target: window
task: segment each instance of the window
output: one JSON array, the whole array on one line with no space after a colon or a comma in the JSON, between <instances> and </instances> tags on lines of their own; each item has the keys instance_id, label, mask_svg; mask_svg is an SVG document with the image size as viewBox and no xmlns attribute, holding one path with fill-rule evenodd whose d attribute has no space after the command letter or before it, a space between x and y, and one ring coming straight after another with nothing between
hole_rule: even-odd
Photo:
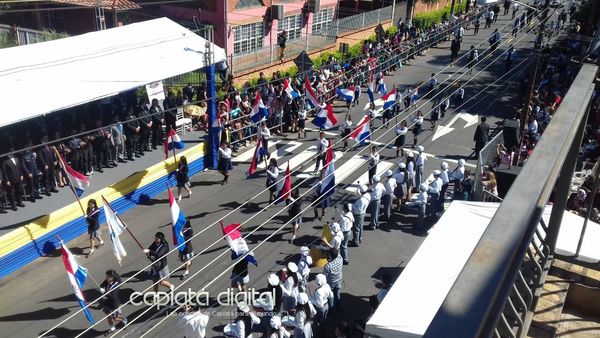
<instances>
[{"instance_id":1,"label":"window","mask_svg":"<svg viewBox=\"0 0 600 338\"><path fill-rule=\"evenodd\" d=\"M278 36L284 29L287 31L288 41L299 39L301 38L302 22L302 15L298 14L299 15L295 15L286 17L282 20L278 20Z\"/></svg>"},{"instance_id":2,"label":"window","mask_svg":"<svg viewBox=\"0 0 600 338\"><path fill-rule=\"evenodd\" d=\"M256 23L241 25L234 28L234 54L238 55L241 54L250 53L259 49L263 47L264 39L264 30L263 21Z\"/></svg>"},{"instance_id":3,"label":"window","mask_svg":"<svg viewBox=\"0 0 600 338\"><path fill-rule=\"evenodd\" d=\"M263 6L263 5L262 1L258 0L239 0L237 4L236 5L236 10L239 10Z\"/></svg>"},{"instance_id":4,"label":"window","mask_svg":"<svg viewBox=\"0 0 600 338\"><path fill-rule=\"evenodd\" d=\"M334 10L333 8L327 8L329 9L324 9L318 12L313 14L313 18L312 31L313 34L324 31L328 26L331 21L332 23Z\"/></svg>"}]
</instances>

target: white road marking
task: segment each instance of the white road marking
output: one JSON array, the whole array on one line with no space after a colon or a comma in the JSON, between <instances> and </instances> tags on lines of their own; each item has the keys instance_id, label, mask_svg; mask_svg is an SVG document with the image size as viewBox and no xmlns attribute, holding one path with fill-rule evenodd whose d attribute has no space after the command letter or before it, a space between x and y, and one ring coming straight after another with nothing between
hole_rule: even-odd
<instances>
[{"instance_id":1,"label":"white road marking","mask_svg":"<svg viewBox=\"0 0 600 338\"><path fill-rule=\"evenodd\" d=\"M476 124L478 121L478 115L472 115L468 113L464 112L460 112L455 115L445 126L440 125L436 126L436 129L432 138L432 142L439 138L445 135L450 133L456 129L451 126L460 119L462 119L467 122L463 129L465 129L471 126Z\"/></svg>"},{"instance_id":2,"label":"white road marking","mask_svg":"<svg viewBox=\"0 0 600 338\"><path fill-rule=\"evenodd\" d=\"M301 142L293 141L289 141L287 144L273 152L271 154L270 158L273 159L273 158L277 160L290 153L293 153L293 151L300 147L302 144ZM265 161L260 161L262 162L257 165L257 168L265 169ZM281 167L279 168L286 168L287 166L286 164L284 167L283 163L279 163L277 164Z\"/></svg>"},{"instance_id":3,"label":"white road marking","mask_svg":"<svg viewBox=\"0 0 600 338\"><path fill-rule=\"evenodd\" d=\"M235 163L240 162L247 162L251 160L254 155L255 147L256 149L256 144L252 144L254 145L248 149L231 160ZM271 140L273 141L269 141L269 149L274 146L280 141L278 140Z\"/></svg>"},{"instance_id":4,"label":"white road marking","mask_svg":"<svg viewBox=\"0 0 600 338\"><path fill-rule=\"evenodd\" d=\"M295 176L299 178L308 178L312 176L312 172L314 172L314 168L315 162L313 161L300 173L296 175ZM341 159L344 155L344 152L339 151L335 151L334 154L334 162L336 162ZM320 161L319 166L319 170L323 169L322 168L322 161ZM317 153L315 149L314 153L311 153L311 156L313 156ZM337 173L337 168L336 171Z\"/></svg>"}]
</instances>

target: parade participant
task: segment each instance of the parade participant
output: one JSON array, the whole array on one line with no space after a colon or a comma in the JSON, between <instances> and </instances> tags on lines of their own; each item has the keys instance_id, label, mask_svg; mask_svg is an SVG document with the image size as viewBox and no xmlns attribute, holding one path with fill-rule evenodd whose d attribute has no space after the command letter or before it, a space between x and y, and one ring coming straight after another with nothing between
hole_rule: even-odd
<instances>
[{"instance_id":1,"label":"parade participant","mask_svg":"<svg viewBox=\"0 0 600 338\"><path fill-rule=\"evenodd\" d=\"M424 121L424 119L421 111L420 110L415 113L415 117L413 119L414 126L413 129L413 143L412 148L417 147L418 137L422 130L422 125Z\"/></svg>"},{"instance_id":2,"label":"parade participant","mask_svg":"<svg viewBox=\"0 0 600 338\"><path fill-rule=\"evenodd\" d=\"M167 259L167 255L169 251L169 247L163 232L157 232L155 235L155 239L148 249L143 250L149 257L153 264L150 271L150 275L154 284L153 286L154 292L158 291L159 286L163 286L169 288L172 293L174 290L174 285L167 281L166 278L170 275Z\"/></svg>"},{"instance_id":3,"label":"parade participant","mask_svg":"<svg viewBox=\"0 0 600 338\"><path fill-rule=\"evenodd\" d=\"M451 173L449 177L450 181L454 182L454 186L453 190L455 193L459 191L460 191L460 187L461 183L464 178L465 169L464 164L465 166L465 160L463 159L459 159L461 160L458 160L457 166Z\"/></svg>"},{"instance_id":4,"label":"parade participant","mask_svg":"<svg viewBox=\"0 0 600 338\"><path fill-rule=\"evenodd\" d=\"M232 158L232 150L226 142L222 142L219 151L219 158L218 165L219 171L223 176L223 181L220 183L223 185L228 183L229 173L232 169L231 156Z\"/></svg>"},{"instance_id":5,"label":"parade participant","mask_svg":"<svg viewBox=\"0 0 600 338\"><path fill-rule=\"evenodd\" d=\"M308 295L305 293L300 293L298 299L298 304L295 309L294 333L293 336L295 338L313 338L312 321L316 312L313 306L308 300Z\"/></svg>"},{"instance_id":6,"label":"parade participant","mask_svg":"<svg viewBox=\"0 0 600 338\"><path fill-rule=\"evenodd\" d=\"M422 227L424 222L426 211L428 196L427 192L428 188L427 184L424 183L419 186L419 194L416 200L412 202L406 202L406 206L410 208L414 208L418 210L418 220L416 226L418 227Z\"/></svg>"},{"instance_id":7,"label":"parade participant","mask_svg":"<svg viewBox=\"0 0 600 338\"><path fill-rule=\"evenodd\" d=\"M433 170L433 179L430 183L428 187L428 191L430 208L430 217L432 218L436 217L436 214L439 207L438 205L440 197L440 193L442 188L443 183L440 177L442 172L439 170Z\"/></svg>"},{"instance_id":8,"label":"parade participant","mask_svg":"<svg viewBox=\"0 0 600 338\"><path fill-rule=\"evenodd\" d=\"M298 139L302 138L300 137L302 133L305 139L306 137L305 125L305 121L307 116L307 112L304 106L299 109L298 114L298 120L297 124L298 132Z\"/></svg>"},{"instance_id":9,"label":"parade participant","mask_svg":"<svg viewBox=\"0 0 600 338\"><path fill-rule=\"evenodd\" d=\"M248 260L244 259L241 259L234 265L230 279L231 279L231 287L237 289L239 293L246 291L246 286L250 280L248 269Z\"/></svg>"},{"instance_id":10,"label":"parade participant","mask_svg":"<svg viewBox=\"0 0 600 338\"><path fill-rule=\"evenodd\" d=\"M253 332L253 326L260 323L260 319L250 311L250 307L244 302L239 302L237 305L238 311L238 315L234 323L227 325L225 331L227 336L237 338L253 338L252 330Z\"/></svg>"},{"instance_id":11,"label":"parade participant","mask_svg":"<svg viewBox=\"0 0 600 338\"><path fill-rule=\"evenodd\" d=\"M343 241L343 235L340 224L336 222L331 224L330 229L333 238L329 241L324 235L321 239L322 244L318 246L321 250L325 251L330 252L335 249L339 253L342 241Z\"/></svg>"},{"instance_id":12,"label":"parade participant","mask_svg":"<svg viewBox=\"0 0 600 338\"><path fill-rule=\"evenodd\" d=\"M289 220L292 225L292 237L289 241L291 245L293 242L296 238L299 227L302 223L302 218L301 214L302 206L302 202L299 190L299 187L296 187L291 191L290 198L286 201L289 205L288 213L289 215Z\"/></svg>"},{"instance_id":13,"label":"parade participant","mask_svg":"<svg viewBox=\"0 0 600 338\"><path fill-rule=\"evenodd\" d=\"M278 188L276 183L279 174L279 170L276 158L271 158L268 166L266 171L267 175L266 186L269 190L269 205L274 201L276 192Z\"/></svg>"},{"instance_id":14,"label":"parade participant","mask_svg":"<svg viewBox=\"0 0 600 338\"><path fill-rule=\"evenodd\" d=\"M332 290L330 286L327 282L327 277L321 273L316 275L315 280L317 288L312 296L310 300L314 307L316 311L316 320L319 325L323 324L326 320L329 309L332 307L333 303L334 295Z\"/></svg>"},{"instance_id":15,"label":"parade participant","mask_svg":"<svg viewBox=\"0 0 600 338\"><path fill-rule=\"evenodd\" d=\"M374 230L378 228L379 222L379 215L380 211L381 199L385 190L384 185L380 181L380 176L374 176L372 182L371 188L370 189L371 193L370 212L370 228Z\"/></svg>"},{"instance_id":16,"label":"parade participant","mask_svg":"<svg viewBox=\"0 0 600 338\"><path fill-rule=\"evenodd\" d=\"M394 196L394 192L397 186L397 182L392 170L387 170L385 174L386 178L386 182L384 185L385 190L382 197L383 211L384 217L386 221L390 222L391 218L391 214L392 204Z\"/></svg>"},{"instance_id":17,"label":"parade participant","mask_svg":"<svg viewBox=\"0 0 600 338\"><path fill-rule=\"evenodd\" d=\"M427 160L427 156L424 153L424 147L422 146L418 146L417 149L418 153L415 163L415 186L420 186L421 183L423 183L424 179L423 175L424 171L424 167Z\"/></svg>"},{"instance_id":18,"label":"parade participant","mask_svg":"<svg viewBox=\"0 0 600 338\"><path fill-rule=\"evenodd\" d=\"M263 121L260 128L258 132L259 133L258 137L260 137L262 142L261 145L264 151L265 156L264 154L265 167L267 167L267 162L270 158L270 153L268 149L269 145L269 141L271 137L271 133L265 121Z\"/></svg>"},{"instance_id":19,"label":"parade participant","mask_svg":"<svg viewBox=\"0 0 600 338\"><path fill-rule=\"evenodd\" d=\"M415 169L414 154L411 150L407 152L406 164L406 168L408 176L407 175L406 184L406 195L405 200L408 200L412 191L412 187L415 187Z\"/></svg>"},{"instance_id":20,"label":"parade participant","mask_svg":"<svg viewBox=\"0 0 600 338\"><path fill-rule=\"evenodd\" d=\"M272 330L271 334L267 336L269 337L267 338L288 338L290 337L290 333L282 326L281 319L278 315L271 317L270 322L270 326Z\"/></svg>"},{"instance_id":21,"label":"parade participant","mask_svg":"<svg viewBox=\"0 0 600 338\"><path fill-rule=\"evenodd\" d=\"M189 219L186 219L186 222L183 227L182 232L185 242L184 250L179 252L180 261L184 264L185 271L180 278L182 280L186 278L189 273L189 268L192 264L191 260L194 255L191 240L193 237L193 230Z\"/></svg>"},{"instance_id":22,"label":"parade participant","mask_svg":"<svg viewBox=\"0 0 600 338\"><path fill-rule=\"evenodd\" d=\"M468 58L468 64L469 74L472 74L473 67L478 63L479 59L479 54L477 49L476 49L474 45L471 45Z\"/></svg>"},{"instance_id":23,"label":"parade participant","mask_svg":"<svg viewBox=\"0 0 600 338\"><path fill-rule=\"evenodd\" d=\"M177 198L180 202L182 197L181 194L183 189L187 190L188 195L185 197L191 197L192 193L190 188L189 177L189 169L186 157L181 155L178 162L178 167L176 171L176 175L177 187L178 196Z\"/></svg>"},{"instance_id":24,"label":"parade participant","mask_svg":"<svg viewBox=\"0 0 600 338\"><path fill-rule=\"evenodd\" d=\"M104 242L101 237L100 223L99 222L100 210L95 199L89 199L86 212L86 220L88 227L88 232L90 243L90 250L87 256L91 256L94 252L96 247L95 244L95 240L98 240L98 247L103 246Z\"/></svg>"},{"instance_id":25,"label":"parade participant","mask_svg":"<svg viewBox=\"0 0 600 338\"><path fill-rule=\"evenodd\" d=\"M394 196L397 200L397 210L400 209L405 199L407 189L406 188L406 183L407 185L409 175L406 169L406 163L400 162L398 166L398 170L394 177L396 181L396 187L394 190Z\"/></svg>"},{"instance_id":26,"label":"parade participant","mask_svg":"<svg viewBox=\"0 0 600 338\"><path fill-rule=\"evenodd\" d=\"M368 163L369 167L368 173L369 181L372 181L373 178L376 174L377 170L377 166L379 162L380 158L380 155L379 155L377 146L373 145L372 147L371 145L371 150Z\"/></svg>"},{"instance_id":27,"label":"parade participant","mask_svg":"<svg viewBox=\"0 0 600 338\"><path fill-rule=\"evenodd\" d=\"M354 222L354 218L352 213L350 204L344 204L342 212L340 212L336 206L336 210L338 214L337 222L339 223L343 237L340 248L340 252L345 266L349 264L348 251L348 244L350 237L350 233Z\"/></svg>"},{"instance_id":28,"label":"parade participant","mask_svg":"<svg viewBox=\"0 0 600 338\"><path fill-rule=\"evenodd\" d=\"M449 166L447 162L442 162L440 166L440 169L441 173L440 177L442 181L442 187L440 192L437 211L439 212L443 212L444 208L444 204L446 193L448 187L449 181L449 169L448 171Z\"/></svg>"},{"instance_id":29,"label":"parade participant","mask_svg":"<svg viewBox=\"0 0 600 338\"><path fill-rule=\"evenodd\" d=\"M21 158L21 172L23 173L23 177L27 180L27 184L25 186L28 190L29 196L29 200L34 203L37 199L41 199L40 192L39 178L37 164L36 154L31 149L27 149L22 153ZM27 141L27 146L32 146L31 141Z\"/></svg>"},{"instance_id":30,"label":"parade participant","mask_svg":"<svg viewBox=\"0 0 600 338\"><path fill-rule=\"evenodd\" d=\"M343 147L342 151L346 151L348 144L348 138L347 136L351 133L352 129L352 121L350 113L347 113L346 116L344 123L341 128L342 128L342 131L341 136L343 140Z\"/></svg>"},{"instance_id":31,"label":"parade participant","mask_svg":"<svg viewBox=\"0 0 600 338\"><path fill-rule=\"evenodd\" d=\"M352 212L354 220L353 233L353 237L352 246L359 247L362 241L362 233L364 224L364 220L366 212L371 200L371 195L368 191L368 187L365 185L360 185L358 190L361 195L352 205Z\"/></svg>"},{"instance_id":32,"label":"parade participant","mask_svg":"<svg viewBox=\"0 0 600 338\"><path fill-rule=\"evenodd\" d=\"M403 147L405 143L405 140L408 129L406 120L403 120L395 129L396 138L394 144L396 148L396 157L398 157L400 153L404 156L404 151Z\"/></svg>"},{"instance_id":33,"label":"parade participant","mask_svg":"<svg viewBox=\"0 0 600 338\"><path fill-rule=\"evenodd\" d=\"M316 162L314 172L313 174L316 175L318 171L320 166L320 163L322 160L323 166L325 166L326 160L326 155L327 149L329 145L329 141L325 138L325 133L322 131L320 131L319 136L319 138L316 143L316 152L317 150Z\"/></svg>"},{"instance_id":34,"label":"parade participant","mask_svg":"<svg viewBox=\"0 0 600 338\"><path fill-rule=\"evenodd\" d=\"M323 179L325 175L325 171L321 171L321 173L318 181L316 184L315 193L312 202L314 206L313 210L314 212L314 217L320 221L325 217L326 211L331 202L330 197L326 192L321 193L320 191L322 187L323 183ZM321 209L321 214L319 217L319 209Z\"/></svg>"},{"instance_id":35,"label":"parade participant","mask_svg":"<svg viewBox=\"0 0 600 338\"><path fill-rule=\"evenodd\" d=\"M116 330L116 326L120 323L127 324L127 320L120 308L121 304L119 296L119 289L122 282L121 278L115 270L107 270L105 280L101 283L99 291L103 294L102 303L104 313L108 316L107 319L110 328L107 332L113 332Z\"/></svg>"},{"instance_id":36,"label":"parade participant","mask_svg":"<svg viewBox=\"0 0 600 338\"><path fill-rule=\"evenodd\" d=\"M499 45L501 38L500 34L498 30L499 29L495 29L494 33L492 34L488 40L488 41L490 45L490 53L492 53L492 55Z\"/></svg>"},{"instance_id":37,"label":"parade participant","mask_svg":"<svg viewBox=\"0 0 600 338\"><path fill-rule=\"evenodd\" d=\"M481 150L485 145L488 141L489 135L489 126L486 122L487 118L484 116L482 117L481 118L481 123L477 126L476 131L473 137L473 141L475 142L475 155L478 157Z\"/></svg>"},{"instance_id":38,"label":"parade participant","mask_svg":"<svg viewBox=\"0 0 600 338\"><path fill-rule=\"evenodd\" d=\"M283 298L282 309L285 312L289 312L295 307L297 303L297 299L299 292L299 288L300 282L302 277L298 273L298 266L293 262L289 262L282 272L286 277L281 279L283 280L282 285Z\"/></svg>"},{"instance_id":39,"label":"parade participant","mask_svg":"<svg viewBox=\"0 0 600 338\"><path fill-rule=\"evenodd\" d=\"M299 260L297 264L299 273L302 277L301 286L302 291L306 291L306 284L307 284L310 272L310 268L313 263L312 257L311 257L309 247L303 246L300 250L300 255Z\"/></svg>"}]
</instances>

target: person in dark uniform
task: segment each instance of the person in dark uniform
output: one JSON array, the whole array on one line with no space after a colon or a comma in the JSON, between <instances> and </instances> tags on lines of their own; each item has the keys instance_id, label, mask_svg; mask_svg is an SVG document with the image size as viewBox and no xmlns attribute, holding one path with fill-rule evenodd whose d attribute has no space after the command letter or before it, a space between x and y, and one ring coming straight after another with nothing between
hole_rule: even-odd
<instances>
[{"instance_id":1,"label":"person in dark uniform","mask_svg":"<svg viewBox=\"0 0 600 338\"><path fill-rule=\"evenodd\" d=\"M109 332L114 332L116 329L116 325L120 323L127 324L127 319L119 308L121 304L119 296L119 288L122 283L121 278L115 270L108 270L106 273L106 279L100 284L100 291L103 295L103 312L108 315L107 320L110 327Z\"/></svg>"},{"instance_id":2,"label":"person in dark uniform","mask_svg":"<svg viewBox=\"0 0 600 338\"><path fill-rule=\"evenodd\" d=\"M145 152L150 151L149 144L149 140L151 133L152 123L153 125L152 119L149 115L149 110L147 106L147 98L141 98L136 108L136 115L139 120L140 129L139 138L138 149L140 154L143 154Z\"/></svg>"},{"instance_id":3,"label":"person in dark uniform","mask_svg":"<svg viewBox=\"0 0 600 338\"><path fill-rule=\"evenodd\" d=\"M151 276L154 283L153 288L156 293L158 290L159 286L164 286L170 289L171 293L174 289L174 285L166 280L170 275L167 259L167 255L169 252L169 246L167 241L166 241L164 233L158 231L155 235L155 239L148 249L143 250L149 257L153 263L151 270Z\"/></svg>"},{"instance_id":4,"label":"person in dark uniform","mask_svg":"<svg viewBox=\"0 0 600 338\"><path fill-rule=\"evenodd\" d=\"M82 142L80 144L80 149L82 168L84 170L80 171L83 172L88 176L93 174L94 154L92 142L94 137L93 135L86 135L81 137ZM87 130L84 124L81 124L80 129L81 134Z\"/></svg>"},{"instance_id":5,"label":"person in dark uniform","mask_svg":"<svg viewBox=\"0 0 600 338\"><path fill-rule=\"evenodd\" d=\"M41 199L39 188L39 180L37 164L36 153L29 149L25 150L21 156L21 170L22 174L27 180L27 188L30 202L35 202L36 199ZM26 147L30 147L34 144L28 139L26 143Z\"/></svg>"},{"instance_id":6,"label":"person in dark uniform","mask_svg":"<svg viewBox=\"0 0 600 338\"><path fill-rule=\"evenodd\" d=\"M41 184L43 186L46 196L50 196L52 192L53 193L58 192L56 188L55 173L56 167L58 164L55 152L53 148L50 145L46 144L48 141L48 136L43 134L41 141L44 145L38 149L37 154L37 158L38 170L42 173L42 177Z\"/></svg>"},{"instance_id":7,"label":"person in dark uniform","mask_svg":"<svg viewBox=\"0 0 600 338\"><path fill-rule=\"evenodd\" d=\"M82 163L81 149L80 149L82 141L79 137L73 137L68 143L65 152L69 155L68 159L71 163L71 167L75 170L80 172L85 173ZM71 134L76 134L76 130L72 130Z\"/></svg>"},{"instance_id":8,"label":"person in dark uniform","mask_svg":"<svg viewBox=\"0 0 600 338\"><path fill-rule=\"evenodd\" d=\"M2 163L2 171L4 179L3 183L4 183L6 193L7 193L9 202L13 211L17 211L17 207L24 207L24 204L22 202L22 186L23 176L21 171L21 167L20 160L13 155L9 155ZM11 147L10 151L14 151L14 148Z\"/></svg>"},{"instance_id":9,"label":"person in dark uniform","mask_svg":"<svg viewBox=\"0 0 600 338\"><path fill-rule=\"evenodd\" d=\"M96 247L95 240L98 240L98 246L103 246L104 242L101 237L101 232L99 218L100 214L100 210L95 199L89 199L86 212L86 220L88 227L88 232L90 244L90 250L87 256L91 256L94 252Z\"/></svg>"},{"instance_id":10,"label":"person in dark uniform","mask_svg":"<svg viewBox=\"0 0 600 338\"><path fill-rule=\"evenodd\" d=\"M109 153L109 145L111 134L109 130L105 128L102 128L102 120L97 118L96 123L96 128L101 128L95 132L92 141L93 148L95 156L96 167L98 172L103 173L103 168L109 167L108 163Z\"/></svg>"},{"instance_id":11,"label":"person in dark uniform","mask_svg":"<svg viewBox=\"0 0 600 338\"><path fill-rule=\"evenodd\" d=\"M152 122L151 131L151 143L152 149L156 149L162 142L162 126L164 122L164 116L163 109L159 105L158 99L153 99L152 104L149 110L151 117Z\"/></svg>"},{"instance_id":12,"label":"person in dark uniform","mask_svg":"<svg viewBox=\"0 0 600 338\"><path fill-rule=\"evenodd\" d=\"M133 161L134 157L141 157L136 151L140 129L139 122L134 118L131 106L127 111L127 115L124 122L124 131L126 138L126 149L127 159Z\"/></svg>"},{"instance_id":13,"label":"person in dark uniform","mask_svg":"<svg viewBox=\"0 0 600 338\"><path fill-rule=\"evenodd\" d=\"M183 264L185 269L184 273L180 277L181 280L185 279L189 273L189 268L191 265L191 260L193 256L193 249L191 239L193 236L193 230L189 219L186 219L186 222L182 230L182 233L186 243L183 249L183 251L179 251L180 260Z\"/></svg>"},{"instance_id":14,"label":"person in dark uniform","mask_svg":"<svg viewBox=\"0 0 600 338\"><path fill-rule=\"evenodd\" d=\"M167 98L164 100L163 105L165 111L164 113L164 117L166 125L166 129L167 133L170 129L176 130L177 112L177 104L175 96L173 92L169 91Z\"/></svg>"},{"instance_id":15,"label":"person in dark uniform","mask_svg":"<svg viewBox=\"0 0 600 338\"><path fill-rule=\"evenodd\" d=\"M478 125L473 139L475 143L475 150L476 156L479 156L480 151L484 147L488 140L489 130L489 126L486 122L487 118L485 116L481 117L481 123Z\"/></svg>"},{"instance_id":16,"label":"person in dark uniform","mask_svg":"<svg viewBox=\"0 0 600 338\"><path fill-rule=\"evenodd\" d=\"M3 183L3 174L1 169L0 171L0 194L2 194L2 188L4 184ZM7 212L5 209L5 206L3 202L1 200L0 203L0 214L8 213Z\"/></svg>"}]
</instances>

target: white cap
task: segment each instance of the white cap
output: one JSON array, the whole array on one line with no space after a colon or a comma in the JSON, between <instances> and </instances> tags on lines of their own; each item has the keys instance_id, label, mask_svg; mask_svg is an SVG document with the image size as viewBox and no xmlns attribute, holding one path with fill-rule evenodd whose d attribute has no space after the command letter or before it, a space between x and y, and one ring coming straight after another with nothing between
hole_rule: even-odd
<instances>
[{"instance_id":1,"label":"white cap","mask_svg":"<svg viewBox=\"0 0 600 338\"><path fill-rule=\"evenodd\" d=\"M380 181L380 176L376 175L374 176L373 176L372 180L375 184L376 183Z\"/></svg>"},{"instance_id":2,"label":"white cap","mask_svg":"<svg viewBox=\"0 0 600 338\"><path fill-rule=\"evenodd\" d=\"M279 277L278 276L274 274L270 274L268 277L268 281L269 285L274 286L275 286L279 285L280 281Z\"/></svg>"},{"instance_id":3,"label":"white cap","mask_svg":"<svg viewBox=\"0 0 600 338\"><path fill-rule=\"evenodd\" d=\"M299 293L298 298L298 302L300 305L304 305L307 304L309 299L307 294L303 292L304 293Z\"/></svg>"},{"instance_id":4,"label":"white cap","mask_svg":"<svg viewBox=\"0 0 600 338\"><path fill-rule=\"evenodd\" d=\"M287 265L287 269L289 272L296 273L298 271L298 267L297 267L296 263L292 262L289 262Z\"/></svg>"},{"instance_id":5,"label":"white cap","mask_svg":"<svg viewBox=\"0 0 600 338\"><path fill-rule=\"evenodd\" d=\"M441 164L441 168L444 170L448 169L449 167L448 163L446 162L442 162Z\"/></svg>"},{"instance_id":6,"label":"white cap","mask_svg":"<svg viewBox=\"0 0 600 338\"><path fill-rule=\"evenodd\" d=\"M427 191L428 187L427 184L424 183L420 185L419 190L422 191Z\"/></svg>"},{"instance_id":7,"label":"white cap","mask_svg":"<svg viewBox=\"0 0 600 338\"><path fill-rule=\"evenodd\" d=\"M458 162L458 166L462 167L463 165L464 167L465 161L464 159L460 159Z\"/></svg>"},{"instance_id":8,"label":"white cap","mask_svg":"<svg viewBox=\"0 0 600 338\"><path fill-rule=\"evenodd\" d=\"M270 326L274 329L278 330L281 326L282 323L280 318L277 314L270 319Z\"/></svg>"},{"instance_id":9,"label":"white cap","mask_svg":"<svg viewBox=\"0 0 600 338\"><path fill-rule=\"evenodd\" d=\"M393 175L393 174L392 170L387 170L385 174L387 178L388 177L392 177Z\"/></svg>"},{"instance_id":10,"label":"white cap","mask_svg":"<svg viewBox=\"0 0 600 338\"><path fill-rule=\"evenodd\" d=\"M301 255L304 256L308 256L310 253L310 249L306 246L302 246L300 250Z\"/></svg>"},{"instance_id":11,"label":"white cap","mask_svg":"<svg viewBox=\"0 0 600 338\"><path fill-rule=\"evenodd\" d=\"M414 153L412 151L408 150L406 152L406 156L409 157L414 157Z\"/></svg>"},{"instance_id":12,"label":"white cap","mask_svg":"<svg viewBox=\"0 0 600 338\"><path fill-rule=\"evenodd\" d=\"M341 231L341 227L339 223L335 222L331 224L330 228L332 233L334 233L334 234L340 231Z\"/></svg>"},{"instance_id":13,"label":"white cap","mask_svg":"<svg viewBox=\"0 0 600 338\"><path fill-rule=\"evenodd\" d=\"M240 311L244 313L249 313L250 309L248 305L244 302L239 302L237 305L239 311Z\"/></svg>"},{"instance_id":14,"label":"white cap","mask_svg":"<svg viewBox=\"0 0 600 338\"><path fill-rule=\"evenodd\" d=\"M359 189L361 193L364 193L368 191L368 187L367 186L363 184L364 185L360 185Z\"/></svg>"},{"instance_id":15,"label":"white cap","mask_svg":"<svg viewBox=\"0 0 600 338\"><path fill-rule=\"evenodd\" d=\"M406 164L404 162L400 162L402 163L399 163L399 169L404 169L406 168Z\"/></svg>"},{"instance_id":16,"label":"white cap","mask_svg":"<svg viewBox=\"0 0 600 338\"><path fill-rule=\"evenodd\" d=\"M318 286L322 286L326 284L327 282L326 277L325 275L321 273L316 275L315 280L318 285Z\"/></svg>"},{"instance_id":17,"label":"white cap","mask_svg":"<svg viewBox=\"0 0 600 338\"><path fill-rule=\"evenodd\" d=\"M422 146L417 146L417 149L419 153L422 153L424 151L424 147Z\"/></svg>"},{"instance_id":18,"label":"white cap","mask_svg":"<svg viewBox=\"0 0 600 338\"><path fill-rule=\"evenodd\" d=\"M434 176L439 176L441 175L441 171L439 170L434 170L433 173Z\"/></svg>"}]
</instances>

